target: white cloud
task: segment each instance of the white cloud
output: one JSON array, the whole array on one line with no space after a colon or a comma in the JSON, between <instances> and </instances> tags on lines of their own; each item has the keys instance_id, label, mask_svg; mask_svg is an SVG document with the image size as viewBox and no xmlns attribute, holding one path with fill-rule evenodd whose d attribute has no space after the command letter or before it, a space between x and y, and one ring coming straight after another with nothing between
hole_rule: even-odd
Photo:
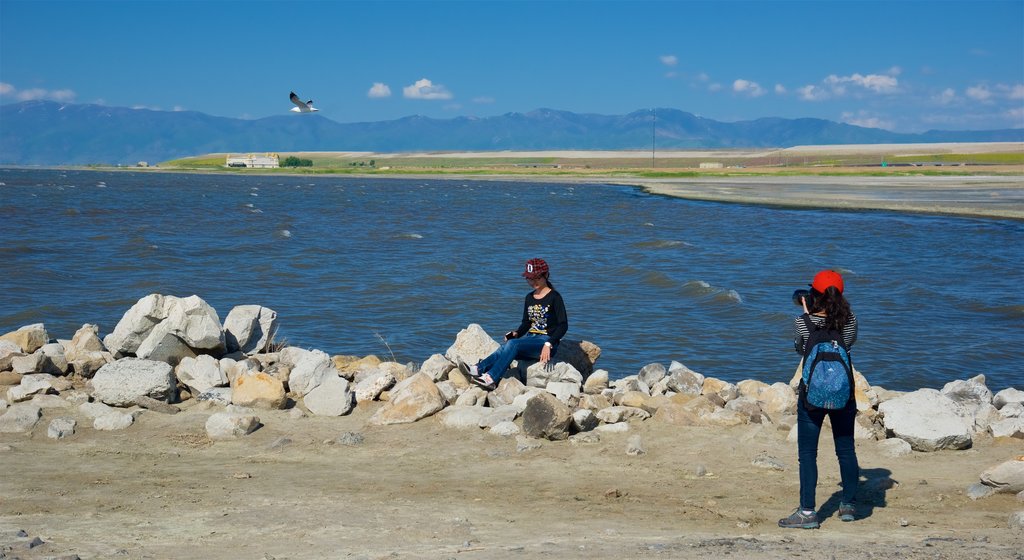
<instances>
[{"instance_id":1,"label":"white cloud","mask_svg":"<svg viewBox=\"0 0 1024 560\"><path fill-rule=\"evenodd\" d=\"M187 110L182 106L178 105L175 105L172 110L172 111L177 112L182 112Z\"/></svg>"},{"instance_id":2,"label":"white cloud","mask_svg":"<svg viewBox=\"0 0 1024 560\"><path fill-rule=\"evenodd\" d=\"M695 76L697 80L702 82L706 82L710 81L710 77L707 73L703 72L701 72Z\"/></svg>"},{"instance_id":3,"label":"white cloud","mask_svg":"<svg viewBox=\"0 0 1024 560\"><path fill-rule=\"evenodd\" d=\"M757 97L764 95L765 91L758 83L742 79L738 79L733 82L733 91L753 97Z\"/></svg>"},{"instance_id":4,"label":"white cloud","mask_svg":"<svg viewBox=\"0 0 1024 560\"><path fill-rule=\"evenodd\" d=\"M967 87L966 94L967 96L975 100L984 102L990 100L993 94L987 86L983 85Z\"/></svg>"},{"instance_id":5,"label":"white cloud","mask_svg":"<svg viewBox=\"0 0 1024 560\"><path fill-rule=\"evenodd\" d=\"M902 68L899 66L894 66L889 69L890 70L886 73L891 76L898 76L902 74Z\"/></svg>"},{"instance_id":6,"label":"white cloud","mask_svg":"<svg viewBox=\"0 0 1024 560\"><path fill-rule=\"evenodd\" d=\"M485 96L482 96L471 99L473 103L484 104L490 104L495 103L495 99L493 97Z\"/></svg>"},{"instance_id":7,"label":"white cloud","mask_svg":"<svg viewBox=\"0 0 1024 560\"><path fill-rule=\"evenodd\" d=\"M442 84L435 85L428 79L424 78L417 81L412 85L403 88L403 97L411 99L444 100L450 99L454 96Z\"/></svg>"},{"instance_id":8,"label":"white cloud","mask_svg":"<svg viewBox=\"0 0 1024 560\"><path fill-rule=\"evenodd\" d=\"M781 84L775 84L774 89L775 93L779 95L783 95L787 93L787 89Z\"/></svg>"},{"instance_id":9,"label":"white cloud","mask_svg":"<svg viewBox=\"0 0 1024 560\"><path fill-rule=\"evenodd\" d=\"M664 66L675 67L678 63L678 58L674 55L663 55L658 58Z\"/></svg>"},{"instance_id":10,"label":"white cloud","mask_svg":"<svg viewBox=\"0 0 1024 560\"><path fill-rule=\"evenodd\" d=\"M807 101L821 101L830 97L827 91L815 85L807 85L796 90L800 99Z\"/></svg>"},{"instance_id":11,"label":"white cloud","mask_svg":"<svg viewBox=\"0 0 1024 560\"><path fill-rule=\"evenodd\" d=\"M386 98L391 96L391 90L389 86L383 83L375 82L367 92L367 97L372 98Z\"/></svg>"},{"instance_id":12,"label":"white cloud","mask_svg":"<svg viewBox=\"0 0 1024 560\"><path fill-rule=\"evenodd\" d=\"M841 121L852 125L864 127L890 130L894 127L892 122L883 119L876 116L872 116L862 111L857 114L845 112L841 115Z\"/></svg>"},{"instance_id":13,"label":"white cloud","mask_svg":"<svg viewBox=\"0 0 1024 560\"><path fill-rule=\"evenodd\" d=\"M1010 86L1010 90L1008 96L1011 99L1024 99L1024 84L1015 84L1017 85Z\"/></svg>"},{"instance_id":14,"label":"white cloud","mask_svg":"<svg viewBox=\"0 0 1024 560\"><path fill-rule=\"evenodd\" d=\"M719 83L712 83L708 85L708 91L713 92L717 92L721 90L723 86Z\"/></svg>"},{"instance_id":15,"label":"white cloud","mask_svg":"<svg viewBox=\"0 0 1024 560\"><path fill-rule=\"evenodd\" d=\"M943 105L947 105L957 100L956 92L951 88L947 88L937 95L933 97L933 100L939 104Z\"/></svg>"},{"instance_id":16,"label":"white cloud","mask_svg":"<svg viewBox=\"0 0 1024 560\"><path fill-rule=\"evenodd\" d=\"M856 73L849 76L842 76L830 75L824 79L824 83L832 88L837 95L841 95L845 93L845 84L852 84L879 93L890 93L895 92L898 88L898 81L896 77L888 75L871 74L867 75L863 75Z\"/></svg>"},{"instance_id":17,"label":"white cloud","mask_svg":"<svg viewBox=\"0 0 1024 560\"><path fill-rule=\"evenodd\" d=\"M1020 126L1020 121L1024 120L1024 108L1015 108L1007 111L1007 116L1011 119L1018 121L1018 126Z\"/></svg>"},{"instance_id":18,"label":"white cloud","mask_svg":"<svg viewBox=\"0 0 1024 560\"><path fill-rule=\"evenodd\" d=\"M0 83L0 95L9 96L13 96L20 101L27 101L44 99L61 102L69 102L74 100L77 95L74 91L69 89L51 90L40 88L32 88L25 90L18 90L14 85L7 83Z\"/></svg>"}]
</instances>

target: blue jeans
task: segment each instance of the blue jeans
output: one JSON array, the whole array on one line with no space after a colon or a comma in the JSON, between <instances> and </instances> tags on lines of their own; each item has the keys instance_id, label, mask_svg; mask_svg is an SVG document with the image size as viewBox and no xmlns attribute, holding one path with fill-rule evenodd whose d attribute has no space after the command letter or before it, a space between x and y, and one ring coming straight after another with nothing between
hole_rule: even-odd
<instances>
[{"instance_id":1,"label":"blue jeans","mask_svg":"<svg viewBox=\"0 0 1024 560\"><path fill-rule=\"evenodd\" d=\"M544 343L550 339L547 335L534 334L508 340L495 351L477 364L478 372L483 373L490 373L495 383L499 381L513 360L522 358L535 360L539 359ZM552 347L552 356L556 350Z\"/></svg>"},{"instance_id":2,"label":"blue jeans","mask_svg":"<svg viewBox=\"0 0 1024 560\"><path fill-rule=\"evenodd\" d=\"M797 407L798 446L800 490L800 507L806 510L814 510L816 504L815 499L818 471L816 462L820 434L825 415L830 417L835 449L839 464L843 491L842 501L846 503L854 503L859 481L859 468L854 445L854 425L857 411L856 402L852 399L844 409L807 411L801 398Z\"/></svg>"}]
</instances>

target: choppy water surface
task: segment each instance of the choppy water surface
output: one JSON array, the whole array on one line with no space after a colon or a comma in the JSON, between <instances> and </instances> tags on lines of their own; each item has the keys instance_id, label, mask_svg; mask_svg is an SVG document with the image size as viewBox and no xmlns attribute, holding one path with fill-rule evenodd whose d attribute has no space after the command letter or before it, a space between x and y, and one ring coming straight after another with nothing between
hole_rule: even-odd
<instances>
[{"instance_id":1,"label":"choppy water surface","mask_svg":"<svg viewBox=\"0 0 1024 560\"><path fill-rule=\"evenodd\" d=\"M1 169L0 174L0 262L0 332L43 321L51 335L68 339L83 322L97 323L105 335L136 300L150 293L202 296L224 317L235 304L260 304L278 311L283 339L330 353L395 355L398 360L419 362L447 348L462 327L475 321L495 336L517 325L528 286L519 275L523 261L536 256L547 258L570 313L570 338L593 340L604 349L599 364L617 377L634 374L646 363L678 360L699 372L729 380L788 381L799 358L791 348L792 290L806 285L818 269L832 267L845 271L847 292L862 327L853 358L872 383L895 389L937 386L984 372L991 388L1024 387L1024 367L1014 353L1024 346L1024 265L1024 226L1021 222L881 213L792 210L687 201L646 195L630 187L433 180L372 179Z\"/></svg>"}]
</instances>

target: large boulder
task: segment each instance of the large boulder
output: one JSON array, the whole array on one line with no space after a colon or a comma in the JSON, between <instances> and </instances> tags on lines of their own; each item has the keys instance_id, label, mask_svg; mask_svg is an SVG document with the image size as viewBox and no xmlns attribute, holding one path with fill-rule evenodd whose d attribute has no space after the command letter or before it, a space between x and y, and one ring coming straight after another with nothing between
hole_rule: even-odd
<instances>
[{"instance_id":1,"label":"large boulder","mask_svg":"<svg viewBox=\"0 0 1024 560\"><path fill-rule=\"evenodd\" d=\"M231 403L239 406L270 409L280 409L284 407L287 401L284 386L280 380L261 372L237 375L231 383ZM207 387L204 392L212 387Z\"/></svg>"},{"instance_id":2,"label":"large boulder","mask_svg":"<svg viewBox=\"0 0 1024 560\"><path fill-rule=\"evenodd\" d=\"M563 440L568 438L573 418L571 409L549 393L539 392L529 399L523 412L523 432L533 438L544 438L552 440Z\"/></svg>"},{"instance_id":3,"label":"large boulder","mask_svg":"<svg viewBox=\"0 0 1024 560\"><path fill-rule=\"evenodd\" d=\"M306 394L303 401L305 406L312 414L320 416L341 416L349 413L355 405L354 393L350 390L349 381L337 375L329 375L316 387Z\"/></svg>"},{"instance_id":4,"label":"large boulder","mask_svg":"<svg viewBox=\"0 0 1024 560\"><path fill-rule=\"evenodd\" d=\"M24 326L15 331L0 335L0 340L7 340L17 345L23 353L30 354L36 351L49 341L49 336L43 323Z\"/></svg>"},{"instance_id":5,"label":"large boulder","mask_svg":"<svg viewBox=\"0 0 1024 560\"><path fill-rule=\"evenodd\" d=\"M289 360L294 360L288 379L288 386L290 390L300 396L304 396L320 384L325 379L332 376L337 377L337 372L334 368L330 356L319 350L308 351L296 348L300 352L289 352ZM282 351L282 359L286 351ZM291 351L292 347L285 350Z\"/></svg>"},{"instance_id":6,"label":"large boulder","mask_svg":"<svg viewBox=\"0 0 1024 560\"><path fill-rule=\"evenodd\" d=\"M1016 493L1024 491L1024 456L1020 456L985 470L980 476L980 480L982 484L996 489L997 492L1004 493Z\"/></svg>"},{"instance_id":7,"label":"large boulder","mask_svg":"<svg viewBox=\"0 0 1024 560\"><path fill-rule=\"evenodd\" d=\"M111 352L123 355L135 355L142 358L180 359L186 355L207 352L220 353L224 347L222 327L216 311L197 295L184 298L152 294L141 299L126 312L113 331L104 339L104 343Z\"/></svg>"},{"instance_id":8,"label":"large boulder","mask_svg":"<svg viewBox=\"0 0 1024 560\"><path fill-rule=\"evenodd\" d=\"M458 333L455 342L446 350L445 357L454 364L461 360L469 364L475 364L498 349L500 345L478 324L471 324Z\"/></svg>"},{"instance_id":9,"label":"large boulder","mask_svg":"<svg viewBox=\"0 0 1024 560\"><path fill-rule=\"evenodd\" d=\"M239 351L247 355L254 355L264 351L275 335L277 327L277 314L274 310L257 305L241 305L233 308L228 314L224 322L224 340L228 354Z\"/></svg>"},{"instance_id":10,"label":"large boulder","mask_svg":"<svg viewBox=\"0 0 1024 560\"><path fill-rule=\"evenodd\" d=\"M993 395L991 390L986 387L984 375L979 375L968 380L958 380L948 383L942 388L941 393L960 405L974 417L986 406L991 404Z\"/></svg>"},{"instance_id":11,"label":"large boulder","mask_svg":"<svg viewBox=\"0 0 1024 560\"><path fill-rule=\"evenodd\" d=\"M567 362L571 365L585 377L589 376L594 370L595 364L601 354L601 348L592 342L563 339L560 342L556 353L552 358L553 360Z\"/></svg>"},{"instance_id":12,"label":"large boulder","mask_svg":"<svg viewBox=\"0 0 1024 560\"><path fill-rule=\"evenodd\" d=\"M972 445L973 418L965 408L934 389L921 389L881 403L878 410L883 416L883 424L887 431L895 436L908 442L915 451L936 451L942 449L966 449Z\"/></svg>"},{"instance_id":13,"label":"large boulder","mask_svg":"<svg viewBox=\"0 0 1024 560\"><path fill-rule=\"evenodd\" d=\"M757 400L761 409L775 421L782 416L788 415L796 413L797 400L797 394L791 386L785 383L777 382L761 390Z\"/></svg>"},{"instance_id":14,"label":"large boulder","mask_svg":"<svg viewBox=\"0 0 1024 560\"><path fill-rule=\"evenodd\" d=\"M124 407L133 406L138 396L146 396L166 402L172 402L176 397L176 381L171 366L164 362L132 358L125 358L103 366L92 379L93 393L94 398L111 405Z\"/></svg>"},{"instance_id":15,"label":"large boulder","mask_svg":"<svg viewBox=\"0 0 1024 560\"><path fill-rule=\"evenodd\" d=\"M428 374L418 373L397 384L391 391L389 399L369 420L369 424L383 425L411 423L434 414L439 411L446 405L446 400Z\"/></svg>"},{"instance_id":16,"label":"large boulder","mask_svg":"<svg viewBox=\"0 0 1024 560\"><path fill-rule=\"evenodd\" d=\"M567 382L581 385L583 381L583 376L574 366L567 362L558 361L545 364L538 362L534 363L526 369L526 385L530 387L545 388L550 382Z\"/></svg>"}]
</instances>

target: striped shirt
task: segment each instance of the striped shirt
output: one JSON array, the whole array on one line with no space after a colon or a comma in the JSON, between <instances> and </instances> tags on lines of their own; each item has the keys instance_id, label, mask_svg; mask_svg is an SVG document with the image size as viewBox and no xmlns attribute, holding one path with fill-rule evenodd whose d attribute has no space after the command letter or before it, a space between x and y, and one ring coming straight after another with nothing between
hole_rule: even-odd
<instances>
[{"instance_id":1,"label":"striped shirt","mask_svg":"<svg viewBox=\"0 0 1024 560\"><path fill-rule=\"evenodd\" d=\"M795 340L794 338L795 349L797 353L803 355L804 345L809 335L808 329L803 320L801 315L795 318ZM849 320L842 330L843 340L848 350L857 340L858 326L856 317L852 313ZM812 314L808 316L816 326L821 327L825 326L825 317Z\"/></svg>"}]
</instances>

